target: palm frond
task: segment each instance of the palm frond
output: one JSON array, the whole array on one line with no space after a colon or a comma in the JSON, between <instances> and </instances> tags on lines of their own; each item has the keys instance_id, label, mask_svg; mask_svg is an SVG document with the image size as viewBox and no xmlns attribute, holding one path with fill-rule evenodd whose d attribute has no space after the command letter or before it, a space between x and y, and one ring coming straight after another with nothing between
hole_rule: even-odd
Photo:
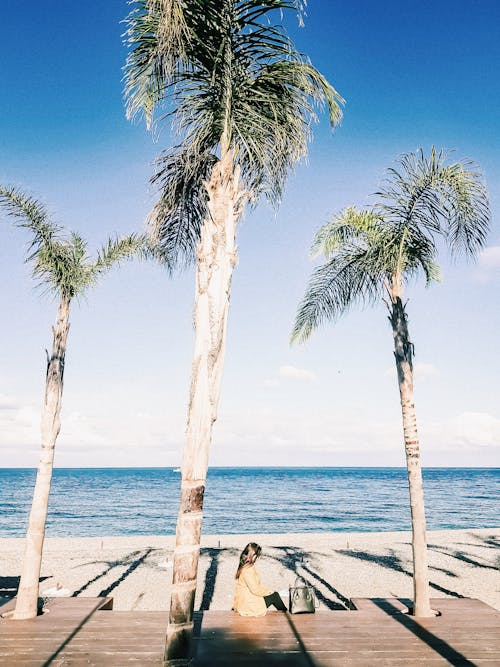
<instances>
[{"instance_id":1,"label":"palm frond","mask_svg":"<svg viewBox=\"0 0 500 667\"><path fill-rule=\"evenodd\" d=\"M326 321L335 321L349 310L356 303L364 305L372 303L381 295L381 276L371 267L366 252L361 251L355 252L349 249L340 251L326 263L315 270L309 282L304 296L299 306L291 338L292 342L298 341L303 342L308 339L314 329Z\"/></svg>"},{"instance_id":2,"label":"palm frond","mask_svg":"<svg viewBox=\"0 0 500 667\"><path fill-rule=\"evenodd\" d=\"M149 234L151 245L155 248L159 258L171 269L178 263L187 264L195 259L196 247L200 237L202 222L207 214L207 203L208 195L202 184L209 179L211 171L216 159L212 154L191 154L179 148L177 152L167 154L158 161L158 169L154 179L161 191L161 195L149 218Z\"/></svg>"},{"instance_id":3,"label":"palm frond","mask_svg":"<svg viewBox=\"0 0 500 667\"><path fill-rule=\"evenodd\" d=\"M31 232L31 240L26 260L32 267L32 272L38 286L46 292L55 292L58 296L68 300L80 295L90 286L94 284L99 276L121 260L139 254L147 255L148 250L145 236L132 235L119 239L109 240L99 253L95 261L89 258L87 242L77 232L65 232L63 228L52 223L44 206L36 200L13 187L6 188L0 185L0 204L15 221L16 225Z\"/></svg>"},{"instance_id":4,"label":"palm frond","mask_svg":"<svg viewBox=\"0 0 500 667\"><path fill-rule=\"evenodd\" d=\"M162 99L165 87L170 83L179 65L184 61L190 37L185 18L182 0L137 0L125 22L127 26L123 41L130 47L124 70L126 108L128 118L133 118L142 113L145 118L147 126L151 126L155 107Z\"/></svg>"},{"instance_id":5,"label":"palm frond","mask_svg":"<svg viewBox=\"0 0 500 667\"><path fill-rule=\"evenodd\" d=\"M425 278L427 287L433 282L441 282L441 271L439 266L435 261L425 259L421 259L420 262Z\"/></svg>"},{"instance_id":6,"label":"palm frond","mask_svg":"<svg viewBox=\"0 0 500 667\"><path fill-rule=\"evenodd\" d=\"M56 240L60 234L61 228L50 221L47 211L44 205L32 197L22 192L20 189L13 186L0 186L0 205L6 212L9 216L13 218L17 226L28 229L32 232L32 248L34 252L40 245L46 245Z\"/></svg>"},{"instance_id":7,"label":"palm frond","mask_svg":"<svg viewBox=\"0 0 500 667\"><path fill-rule=\"evenodd\" d=\"M446 231L447 240L453 253L461 253L474 256L485 246L491 217L487 190L480 171L476 165L469 161L461 161L443 168L441 175L441 184L442 196L447 203L446 210L448 224Z\"/></svg>"},{"instance_id":8,"label":"palm frond","mask_svg":"<svg viewBox=\"0 0 500 667\"><path fill-rule=\"evenodd\" d=\"M227 133L235 153L247 189L259 195L263 192L273 204L279 202L285 180L293 166L306 154L311 125L317 118L315 109L326 105L332 127L340 122L343 99L318 71L296 53L286 37L272 27L264 26L249 33L238 33L230 67L220 62L219 51L200 57L204 67L194 68L177 79L175 95L177 131L184 135L183 145L192 153L216 152L222 136ZM230 103L226 100L229 87L231 91Z\"/></svg>"},{"instance_id":9,"label":"palm frond","mask_svg":"<svg viewBox=\"0 0 500 667\"><path fill-rule=\"evenodd\" d=\"M394 245L398 247L397 257L387 258L387 273L388 277L400 274L406 283L415 278L423 271L428 286L432 281L440 281L440 269L436 261L437 249L433 239L416 227L410 228L404 227L403 229L393 228L396 233L394 237Z\"/></svg>"},{"instance_id":10,"label":"palm frond","mask_svg":"<svg viewBox=\"0 0 500 667\"><path fill-rule=\"evenodd\" d=\"M59 240L51 244L43 245L37 251L28 258L32 265L33 277L37 280L38 286L44 288L45 292L54 292L66 299L70 300L80 292L83 286L87 281L85 268L82 272L82 266L78 261L82 248L74 245L73 238Z\"/></svg>"},{"instance_id":11,"label":"palm frond","mask_svg":"<svg viewBox=\"0 0 500 667\"><path fill-rule=\"evenodd\" d=\"M350 244L357 246L362 243L365 247L373 244L375 238L385 232L381 216L370 210L359 210L354 207L347 207L331 220L320 228L313 241L311 252L313 257L323 253L327 259L341 247Z\"/></svg>"},{"instance_id":12,"label":"palm frond","mask_svg":"<svg viewBox=\"0 0 500 667\"><path fill-rule=\"evenodd\" d=\"M383 189L376 194L380 196L381 201L376 208L384 218L393 224L416 230L430 237L445 236L449 242L452 251L475 255L485 244L490 221L490 213L487 192L480 172L470 161L459 161L447 165L447 156L443 150L437 151L433 146L427 158L422 149L417 152L404 155L398 160L400 168L390 168Z\"/></svg>"},{"instance_id":13,"label":"palm frond","mask_svg":"<svg viewBox=\"0 0 500 667\"><path fill-rule=\"evenodd\" d=\"M88 266L94 280L109 270L115 265L126 259L137 257L146 258L150 253L147 236L143 235L132 234L124 237L109 238L107 242L99 251L96 260Z\"/></svg>"},{"instance_id":14,"label":"palm frond","mask_svg":"<svg viewBox=\"0 0 500 667\"><path fill-rule=\"evenodd\" d=\"M125 259L147 255L147 241L143 235L131 235L120 238L110 239L99 251L95 260L89 258L87 244L81 236L76 233L72 232L66 238L46 246L42 246L32 258L33 274L38 281L39 286L45 287L46 291L55 291L61 296L68 300L80 296L90 287L94 286L100 277Z\"/></svg>"},{"instance_id":15,"label":"palm frond","mask_svg":"<svg viewBox=\"0 0 500 667\"><path fill-rule=\"evenodd\" d=\"M254 76L242 81L236 88L233 100L232 127L232 139L238 150L238 159L247 188L259 194L264 193L273 204L279 203L285 181L294 165L306 155L312 122L317 122L316 108L326 104L332 126L338 125L342 116L341 107L343 99L315 68L300 59L298 54L292 52L289 57L294 59L283 59L264 65Z\"/></svg>"},{"instance_id":16,"label":"palm frond","mask_svg":"<svg viewBox=\"0 0 500 667\"><path fill-rule=\"evenodd\" d=\"M249 200L255 202L264 194L273 205L279 202L286 178L293 167L306 153L312 124L316 121L318 111L326 107L332 127L340 122L343 99L319 72L296 50L281 23L284 11L302 12L306 3L298 0L177 0L183 21L172 25L173 34L169 37L161 34L161 25L166 11L175 11L173 0L166 3L140 0L128 20L127 44L129 48L125 79L129 114L141 109L149 123L154 107L162 108L163 121L171 121L180 138L177 146L163 156L153 180L160 188L160 198L151 215L150 229L153 238L158 241L172 267L178 253L182 262L192 259L206 207L204 185L216 160L228 149L232 152Z\"/></svg>"},{"instance_id":17,"label":"palm frond","mask_svg":"<svg viewBox=\"0 0 500 667\"><path fill-rule=\"evenodd\" d=\"M428 157L422 150L404 155L399 161L399 168L390 168L382 190L377 193L381 199L372 209L360 211L353 207L348 207L321 228L316 235L312 249L315 254L324 253L327 262L314 271L298 311L291 340L305 340L316 327L327 319L336 320L356 302L371 303L380 292L383 284L396 285L407 283L423 272L427 285L440 279L440 271L437 263L438 237L446 237L452 249L459 248L471 255L484 245L489 222L489 208L487 194L479 169L467 161L447 164L444 152L432 148Z\"/></svg>"}]
</instances>

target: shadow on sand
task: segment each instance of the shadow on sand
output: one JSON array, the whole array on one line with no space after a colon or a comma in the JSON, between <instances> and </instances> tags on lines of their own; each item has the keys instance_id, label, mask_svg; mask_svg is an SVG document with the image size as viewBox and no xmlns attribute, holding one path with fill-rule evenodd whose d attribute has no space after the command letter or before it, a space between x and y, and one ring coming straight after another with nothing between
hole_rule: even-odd
<instances>
[{"instance_id":1,"label":"shadow on sand","mask_svg":"<svg viewBox=\"0 0 500 667\"><path fill-rule=\"evenodd\" d=\"M481 562L475 558L461 550L457 550L441 545L428 544L428 549L435 552L455 559L478 568L497 570L497 566Z\"/></svg>"},{"instance_id":2,"label":"shadow on sand","mask_svg":"<svg viewBox=\"0 0 500 667\"><path fill-rule=\"evenodd\" d=\"M294 547L280 546L266 549L266 553L263 557L263 562L274 562L285 568L290 575L288 580L292 581L298 576L314 589L318 601L326 608L332 610L345 610L353 608L350 600L319 574L317 560L320 554ZM203 592L199 610L204 611L209 610L213 600L215 584L221 560L228 556L233 557L236 564L238 552L235 548L205 548L200 551L202 557L208 557L210 561L205 577Z\"/></svg>"},{"instance_id":3,"label":"shadow on sand","mask_svg":"<svg viewBox=\"0 0 500 667\"><path fill-rule=\"evenodd\" d=\"M202 558L207 557L209 558L209 566L206 572L202 597L200 605L200 611L204 611L209 610L212 603L215 590L215 584L222 555L233 557L236 563L238 556L238 550L234 548L202 548L200 552Z\"/></svg>"},{"instance_id":4,"label":"shadow on sand","mask_svg":"<svg viewBox=\"0 0 500 667\"><path fill-rule=\"evenodd\" d=\"M136 569L144 562L154 549L150 547L142 551L140 550L132 552L123 558L115 561L94 561L90 563L85 563L85 566L100 563L105 563L106 567L97 575L81 586L78 590L73 592L72 597L77 597L86 590L94 583L106 576L112 569L128 566L126 570L109 585L97 594L98 597L106 597L118 586Z\"/></svg>"},{"instance_id":5,"label":"shadow on sand","mask_svg":"<svg viewBox=\"0 0 500 667\"><path fill-rule=\"evenodd\" d=\"M350 549L352 550L339 550L338 553L349 557L358 559L367 562L374 563L383 567L389 569L399 572L411 578L413 577L413 573L405 568L401 559L395 555L378 555L363 551L358 551ZM455 591L446 588L441 585L431 581L429 581L429 586L434 589L449 596L457 598L463 598L464 596Z\"/></svg>"},{"instance_id":6,"label":"shadow on sand","mask_svg":"<svg viewBox=\"0 0 500 667\"><path fill-rule=\"evenodd\" d=\"M5 601L9 600L15 597L17 593L19 585L20 580L20 576L0 576L0 604L2 599ZM51 578L48 576L41 576L39 579L39 584L45 580Z\"/></svg>"}]
</instances>

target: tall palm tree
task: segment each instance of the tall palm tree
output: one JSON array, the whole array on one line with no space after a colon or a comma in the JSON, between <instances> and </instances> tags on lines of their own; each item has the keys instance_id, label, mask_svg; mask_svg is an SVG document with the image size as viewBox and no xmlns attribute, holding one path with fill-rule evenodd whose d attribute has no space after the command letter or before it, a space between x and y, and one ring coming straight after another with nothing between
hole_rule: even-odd
<instances>
[{"instance_id":1,"label":"tall palm tree","mask_svg":"<svg viewBox=\"0 0 500 667\"><path fill-rule=\"evenodd\" d=\"M139 0L129 17L127 39L130 50L126 67L126 90L129 117L141 111L150 127L157 105L173 120L180 142L160 158L154 180L162 193L150 217L150 233L171 266L196 260L196 286L194 310L195 343L185 445L182 462L182 487L174 558L173 581L165 660L185 659L189 648L198 565L203 503L212 427L216 419L226 341L226 331L232 272L237 259L235 239L238 222L248 203L255 204L263 194L272 204L278 204L288 172L305 155L316 106L326 105L332 127L340 121L342 98L326 80L295 48L281 25L275 23L286 10L296 10L297 3L291 0Z\"/></svg>"},{"instance_id":2,"label":"tall palm tree","mask_svg":"<svg viewBox=\"0 0 500 667\"><path fill-rule=\"evenodd\" d=\"M406 308L403 302L404 288L411 279L423 274L427 284L439 279L439 268L436 263L439 239L444 239L453 253L462 252L473 257L485 243L490 217L487 193L479 171L470 162L447 163L445 154L432 149L428 158L422 150L405 155L399 160L399 169L390 169L382 190L376 194L381 198L373 208L365 210L346 208L318 231L313 246L314 253L324 253L327 262L314 271L297 313L291 340L305 341L317 326L327 320L336 320L354 305L377 302L386 293L394 344L394 350L400 394L411 510L414 575L414 616L433 616L429 599L425 510L418 436L413 394L413 346L409 334Z\"/></svg>"},{"instance_id":3,"label":"tall palm tree","mask_svg":"<svg viewBox=\"0 0 500 667\"><path fill-rule=\"evenodd\" d=\"M134 235L114 240L110 239L93 260L89 258L85 241L77 233L65 234L61 228L50 221L48 213L42 204L13 187L0 187L0 205L18 226L28 230L31 235L31 244L27 260L32 264L34 277L58 298L58 311L53 333L52 354L47 356L47 367L45 397L41 417L41 451L27 533L23 567L13 618L18 619L28 619L37 616L37 608L41 562L56 440L60 430L60 418L65 360L69 323L70 307L73 299L80 296L115 264L138 253L143 248L144 240Z\"/></svg>"}]
</instances>

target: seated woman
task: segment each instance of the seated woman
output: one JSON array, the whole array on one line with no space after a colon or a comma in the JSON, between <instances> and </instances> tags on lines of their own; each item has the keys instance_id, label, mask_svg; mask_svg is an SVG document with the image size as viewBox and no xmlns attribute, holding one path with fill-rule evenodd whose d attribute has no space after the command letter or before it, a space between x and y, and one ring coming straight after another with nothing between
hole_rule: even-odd
<instances>
[{"instance_id":1,"label":"seated woman","mask_svg":"<svg viewBox=\"0 0 500 667\"><path fill-rule=\"evenodd\" d=\"M278 592L274 592L263 586L262 586L259 573L255 565L257 559L261 553L261 547L255 543L249 543L242 552L240 556L239 565L236 574L236 591L233 606L233 610L244 616L264 616L267 612L267 608L272 605L281 611L287 611L286 607Z\"/></svg>"}]
</instances>

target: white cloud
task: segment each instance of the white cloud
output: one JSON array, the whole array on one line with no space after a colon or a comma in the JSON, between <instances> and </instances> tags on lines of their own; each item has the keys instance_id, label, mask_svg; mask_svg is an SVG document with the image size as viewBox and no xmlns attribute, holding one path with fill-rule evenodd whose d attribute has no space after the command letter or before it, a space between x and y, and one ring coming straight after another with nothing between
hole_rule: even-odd
<instances>
[{"instance_id":1,"label":"white cloud","mask_svg":"<svg viewBox=\"0 0 500 667\"><path fill-rule=\"evenodd\" d=\"M330 412L317 412L305 411L295 414L288 414L283 411L257 410L250 409L244 412L232 411L222 413L216 427L211 457L212 465L386 465L405 466L402 421L397 413L393 419L364 418L362 411L351 410L350 414ZM423 464L427 466L437 465L454 466L494 466L500 451L500 419L490 414L469 412L434 422L425 421L419 414L419 431Z\"/></svg>"},{"instance_id":2,"label":"white cloud","mask_svg":"<svg viewBox=\"0 0 500 667\"><path fill-rule=\"evenodd\" d=\"M313 382L317 380L317 376L313 372L290 365L282 365L274 376L266 379L262 382L262 386L266 388L276 388L281 386L280 379L304 382Z\"/></svg>"},{"instance_id":3,"label":"white cloud","mask_svg":"<svg viewBox=\"0 0 500 667\"><path fill-rule=\"evenodd\" d=\"M404 465L403 432L398 406L389 414L382 416L372 411L368 417L364 406L353 403L346 410L333 404L331 410L302 406L297 410L287 407L231 409L225 410L223 406L215 427L210 462L214 465ZM136 405L134 399L122 397L111 405L98 398L83 410L77 400L63 408L61 433L56 448L56 466L72 466L179 465L184 440L185 410L165 409L163 402L153 405L151 401ZM500 416L483 412L465 412L437 421L428 421L420 411L417 415L424 465L494 465L500 454ZM3 465L37 466L39 454L39 439L40 407L34 400L23 407L14 396L8 403L13 409L0 410L0 443ZM431 375L435 372L432 367L426 369Z\"/></svg>"},{"instance_id":4,"label":"white cloud","mask_svg":"<svg viewBox=\"0 0 500 667\"><path fill-rule=\"evenodd\" d=\"M185 413L163 410L148 411L135 406L132 400L126 402L116 401L111 404L99 400L82 410L77 401L63 399L60 433L56 445L55 462L57 466L104 465L171 465L178 464L184 439ZM32 401L23 405L14 397L7 399L0 397L0 406L9 405L9 409L0 409L0 445L3 465L34 467L38 465L40 442L40 422L41 406Z\"/></svg>"},{"instance_id":5,"label":"white cloud","mask_svg":"<svg viewBox=\"0 0 500 667\"><path fill-rule=\"evenodd\" d=\"M454 417L440 422L430 423L422 428L425 437L433 441L433 446L442 449L464 449L481 450L486 447L491 448L500 447L500 419L487 413L471 412L464 412Z\"/></svg>"},{"instance_id":6,"label":"white cloud","mask_svg":"<svg viewBox=\"0 0 500 667\"><path fill-rule=\"evenodd\" d=\"M481 282L488 282L500 275L500 246L491 246L484 249L479 255L476 274L477 279Z\"/></svg>"},{"instance_id":7,"label":"white cloud","mask_svg":"<svg viewBox=\"0 0 500 667\"><path fill-rule=\"evenodd\" d=\"M422 379L438 375L438 372L436 368L433 364L427 363L417 362L414 366L414 374L418 379Z\"/></svg>"},{"instance_id":8,"label":"white cloud","mask_svg":"<svg viewBox=\"0 0 500 667\"><path fill-rule=\"evenodd\" d=\"M480 253L479 258L479 265L486 269L500 269L500 246L491 246L486 248Z\"/></svg>"},{"instance_id":9,"label":"white cloud","mask_svg":"<svg viewBox=\"0 0 500 667\"><path fill-rule=\"evenodd\" d=\"M32 445L39 442L39 434L40 412L39 408L32 403L27 403L23 405L15 398L6 399L2 396L2 408L0 411L0 445L5 446Z\"/></svg>"},{"instance_id":10,"label":"white cloud","mask_svg":"<svg viewBox=\"0 0 500 667\"><path fill-rule=\"evenodd\" d=\"M6 410L11 411L18 409L20 406L14 398L4 394L0 394L0 411Z\"/></svg>"},{"instance_id":11,"label":"white cloud","mask_svg":"<svg viewBox=\"0 0 500 667\"><path fill-rule=\"evenodd\" d=\"M264 455L271 462L266 465L277 464L276 460L281 461L280 465L287 465L300 456L302 464L307 464L308 456L321 454L331 456L331 465L335 465L335 454L339 452L365 452L374 449L394 450L402 447L401 425L398 419L393 423L359 418L359 414L344 415L332 413L303 412L290 414L283 411L257 410L250 409L244 412L233 411L222 413L217 423L215 440L218 447L234 452L238 455L245 451L253 452L256 461L261 460Z\"/></svg>"},{"instance_id":12,"label":"white cloud","mask_svg":"<svg viewBox=\"0 0 500 667\"><path fill-rule=\"evenodd\" d=\"M272 379L267 379L263 381L262 386L268 388L275 388L280 386L280 384L278 380L274 379L270 378Z\"/></svg>"},{"instance_id":13,"label":"white cloud","mask_svg":"<svg viewBox=\"0 0 500 667\"><path fill-rule=\"evenodd\" d=\"M313 372L303 369L298 368L290 365L284 365L286 366L281 366L278 372L279 376L283 378L288 378L301 381L311 382L317 380L316 376Z\"/></svg>"}]
</instances>

